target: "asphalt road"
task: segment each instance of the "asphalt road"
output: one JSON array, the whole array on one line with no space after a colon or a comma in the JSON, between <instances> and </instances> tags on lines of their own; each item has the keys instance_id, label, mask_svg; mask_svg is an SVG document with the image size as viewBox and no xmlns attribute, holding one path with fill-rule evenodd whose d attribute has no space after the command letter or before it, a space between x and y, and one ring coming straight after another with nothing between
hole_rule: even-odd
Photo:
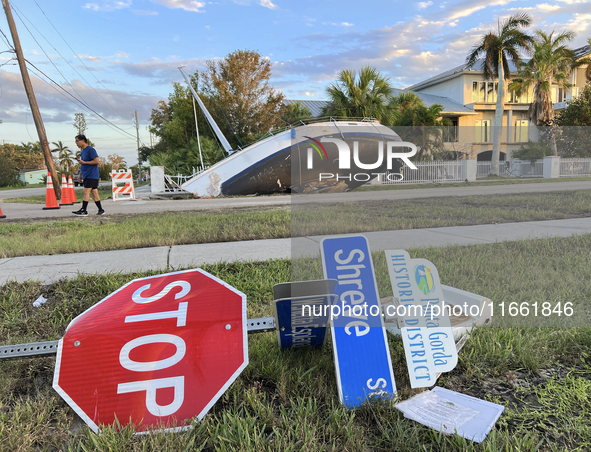
<instances>
[{"instance_id":1,"label":"asphalt road","mask_svg":"<svg viewBox=\"0 0 591 452\"><path fill-rule=\"evenodd\" d=\"M282 206L294 204L300 206L309 203L326 203L357 202L381 200L412 199L453 196L468 196L473 195L484 196L523 193L538 193L575 190L591 189L591 180L587 181L567 181L540 183L501 185L471 185L464 187L439 187L424 189L392 190L348 193L304 195L295 196L285 195L263 196L252 196L229 198L172 200L148 200L150 187L145 185L136 190L138 200L126 200L114 201L109 199L102 202L107 215L114 214L140 214L170 211L174 212L207 209L226 209L230 208ZM7 218L0 221L72 217L72 210L78 210L80 203L73 206L63 206L58 210L43 210L41 204L1 203L0 207ZM33 195L35 191L40 190L43 194L45 189L18 189L20 190L0 191L0 202L4 199L26 195ZM95 204L91 202L88 209L91 216L96 213Z\"/></svg>"}]
</instances>

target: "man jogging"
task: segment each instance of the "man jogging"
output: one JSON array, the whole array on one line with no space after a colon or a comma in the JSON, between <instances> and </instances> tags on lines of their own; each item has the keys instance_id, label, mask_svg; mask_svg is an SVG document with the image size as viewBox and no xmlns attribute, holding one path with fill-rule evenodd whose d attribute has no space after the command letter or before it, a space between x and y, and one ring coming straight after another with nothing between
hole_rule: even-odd
<instances>
[{"instance_id":1,"label":"man jogging","mask_svg":"<svg viewBox=\"0 0 591 452\"><path fill-rule=\"evenodd\" d=\"M80 166L84 189L82 206L80 210L72 212L76 215L83 216L88 216L87 208L90 198L90 193L92 193L94 201L98 209L97 215L102 215L106 212L102 208L97 188L99 183L99 169L98 171L99 158L96 151L93 147L88 145L87 138L83 135L75 136L76 144L81 150L81 156L77 160Z\"/></svg>"}]
</instances>

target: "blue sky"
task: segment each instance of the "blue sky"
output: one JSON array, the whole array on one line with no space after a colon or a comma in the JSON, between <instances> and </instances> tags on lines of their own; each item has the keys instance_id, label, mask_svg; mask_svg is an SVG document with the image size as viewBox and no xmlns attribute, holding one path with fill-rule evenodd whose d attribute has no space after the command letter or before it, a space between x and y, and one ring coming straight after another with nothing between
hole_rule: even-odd
<instances>
[{"instance_id":1,"label":"blue sky","mask_svg":"<svg viewBox=\"0 0 591 452\"><path fill-rule=\"evenodd\" d=\"M134 111L138 110L141 143L150 144L147 127L151 110L172 91L172 81L183 82L178 66L185 66L187 71L203 69L207 60L222 58L236 49L252 49L269 58L273 65L272 85L291 99L325 99L325 90L341 69L372 65L388 76L395 87L403 88L463 63L468 52L481 36L496 26L498 19L520 12L528 12L533 18L532 30L574 30L578 35L571 47L582 47L591 35L591 4L589 0L463 0L451 2L424 1L274 0L221 0L212 2L192 0L105 0L84 1L66 0L11 0L25 58L58 84L60 89L34 70L30 71L50 142L61 140L74 150L73 113L84 112L88 124L87 135L95 143L100 155L119 154L131 165L137 162ZM0 140L14 143L38 140L18 69L11 57L5 38L0 34ZM115 125L107 125L71 99L76 96ZM0 30L13 42L3 12L0 16Z\"/></svg>"}]
</instances>

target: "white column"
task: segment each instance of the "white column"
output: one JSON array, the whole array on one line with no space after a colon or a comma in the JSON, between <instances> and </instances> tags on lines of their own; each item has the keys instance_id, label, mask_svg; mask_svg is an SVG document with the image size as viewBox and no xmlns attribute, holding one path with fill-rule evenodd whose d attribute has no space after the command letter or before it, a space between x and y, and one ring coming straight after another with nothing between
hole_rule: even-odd
<instances>
[{"instance_id":1,"label":"white column","mask_svg":"<svg viewBox=\"0 0 591 452\"><path fill-rule=\"evenodd\" d=\"M507 121L507 140L506 138L507 143L509 143L513 142L512 135L512 122L513 124L512 113L513 113L511 109L508 110ZM508 155L506 158L508 159Z\"/></svg>"},{"instance_id":2,"label":"white column","mask_svg":"<svg viewBox=\"0 0 591 452\"><path fill-rule=\"evenodd\" d=\"M150 169L151 193L164 193L165 191L164 172L164 168L161 166L151 166Z\"/></svg>"},{"instance_id":3,"label":"white column","mask_svg":"<svg viewBox=\"0 0 591 452\"><path fill-rule=\"evenodd\" d=\"M543 178L560 178L560 157L556 156L545 156L543 163Z\"/></svg>"},{"instance_id":4,"label":"white column","mask_svg":"<svg viewBox=\"0 0 591 452\"><path fill-rule=\"evenodd\" d=\"M462 160L462 178L468 182L475 182L477 173L477 160Z\"/></svg>"}]
</instances>

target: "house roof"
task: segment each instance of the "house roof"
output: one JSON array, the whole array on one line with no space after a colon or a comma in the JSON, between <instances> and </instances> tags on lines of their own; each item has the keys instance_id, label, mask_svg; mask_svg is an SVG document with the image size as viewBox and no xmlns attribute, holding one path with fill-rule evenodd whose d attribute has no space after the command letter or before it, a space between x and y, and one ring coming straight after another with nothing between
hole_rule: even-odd
<instances>
[{"instance_id":1,"label":"house roof","mask_svg":"<svg viewBox=\"0 0 591 452\"><path fill-rule=\"evenodd\" d=\"M467 69L467 64L465 63L441 73L437 75L406 88L409 90L417 91L451 78L458 76L463 73L476 72L483 72L484 59L479 59L471 69ZM573 50L577 59L581 58L591 52L591 45L587 45ZM516 73L518 69L513 61L509 61L510 73ZM529 59L523 59L524 63L529 61Z\"/></svg>"},{"instance_id":2,"label":"house roof","mask_svg":"<svg viewBox=\"0 0 591 452\"><path fill-rule=\"evenodd\" d=\"M462 105L446 97L417 92L416 93L428 109L434 104L439 104L443 106L442 113L449 115L452 114L462 115L469 114L476 114L473 110ZM299 102L310 110L313 117L317 117L321 115L323 108L328 105L329 101L313 100L284 100L284 104L288 105ZM393 89L393 95L397 96L401 93L408 90Z\"/></svg>"},{"instance_id":3,"label":"house roof","mask_svg":"<svg viewBox=\"0 0 591 452\"><path fill-rule=\"evenodd\" d=\"M586 45L586 46L581 47L573 50L577 59L578 59L590 53L591 53L591 47L590 45Z\"/></svg>"},{"instance_id":4,"label":"house roof","mask_svg":"<svg viewBox=\"0 0 591 452\"><path fill-rule=\"evenodd\" d=\"M416 91L460 75L463 73L482 73L483 71L484 59L479 59L472 68L468 69L466 63L465 63L435 76L413 85L407 88L409 90ZM510 73L517 73L517 66L511 61L509 61ZM526 62L530 60L522 60Z\"/></svg>"},{"instance_id":5,"label":"house roof","mask_svg":"<svg viewBox=\"0 0 591 452\"><path fill-rule=\"evenodd\" d=\"M453 114L463 115L470 114L468 115L477 114L475 111L465 106L446 97L419 92L415 92L421 99L424 105L428 108L435 104L439 104L443 106L442 112L448 115ZM395 89L393 94L396 96L403 92L410 91L408 90L403 90Z\"/></svg>"}]
</instances>

